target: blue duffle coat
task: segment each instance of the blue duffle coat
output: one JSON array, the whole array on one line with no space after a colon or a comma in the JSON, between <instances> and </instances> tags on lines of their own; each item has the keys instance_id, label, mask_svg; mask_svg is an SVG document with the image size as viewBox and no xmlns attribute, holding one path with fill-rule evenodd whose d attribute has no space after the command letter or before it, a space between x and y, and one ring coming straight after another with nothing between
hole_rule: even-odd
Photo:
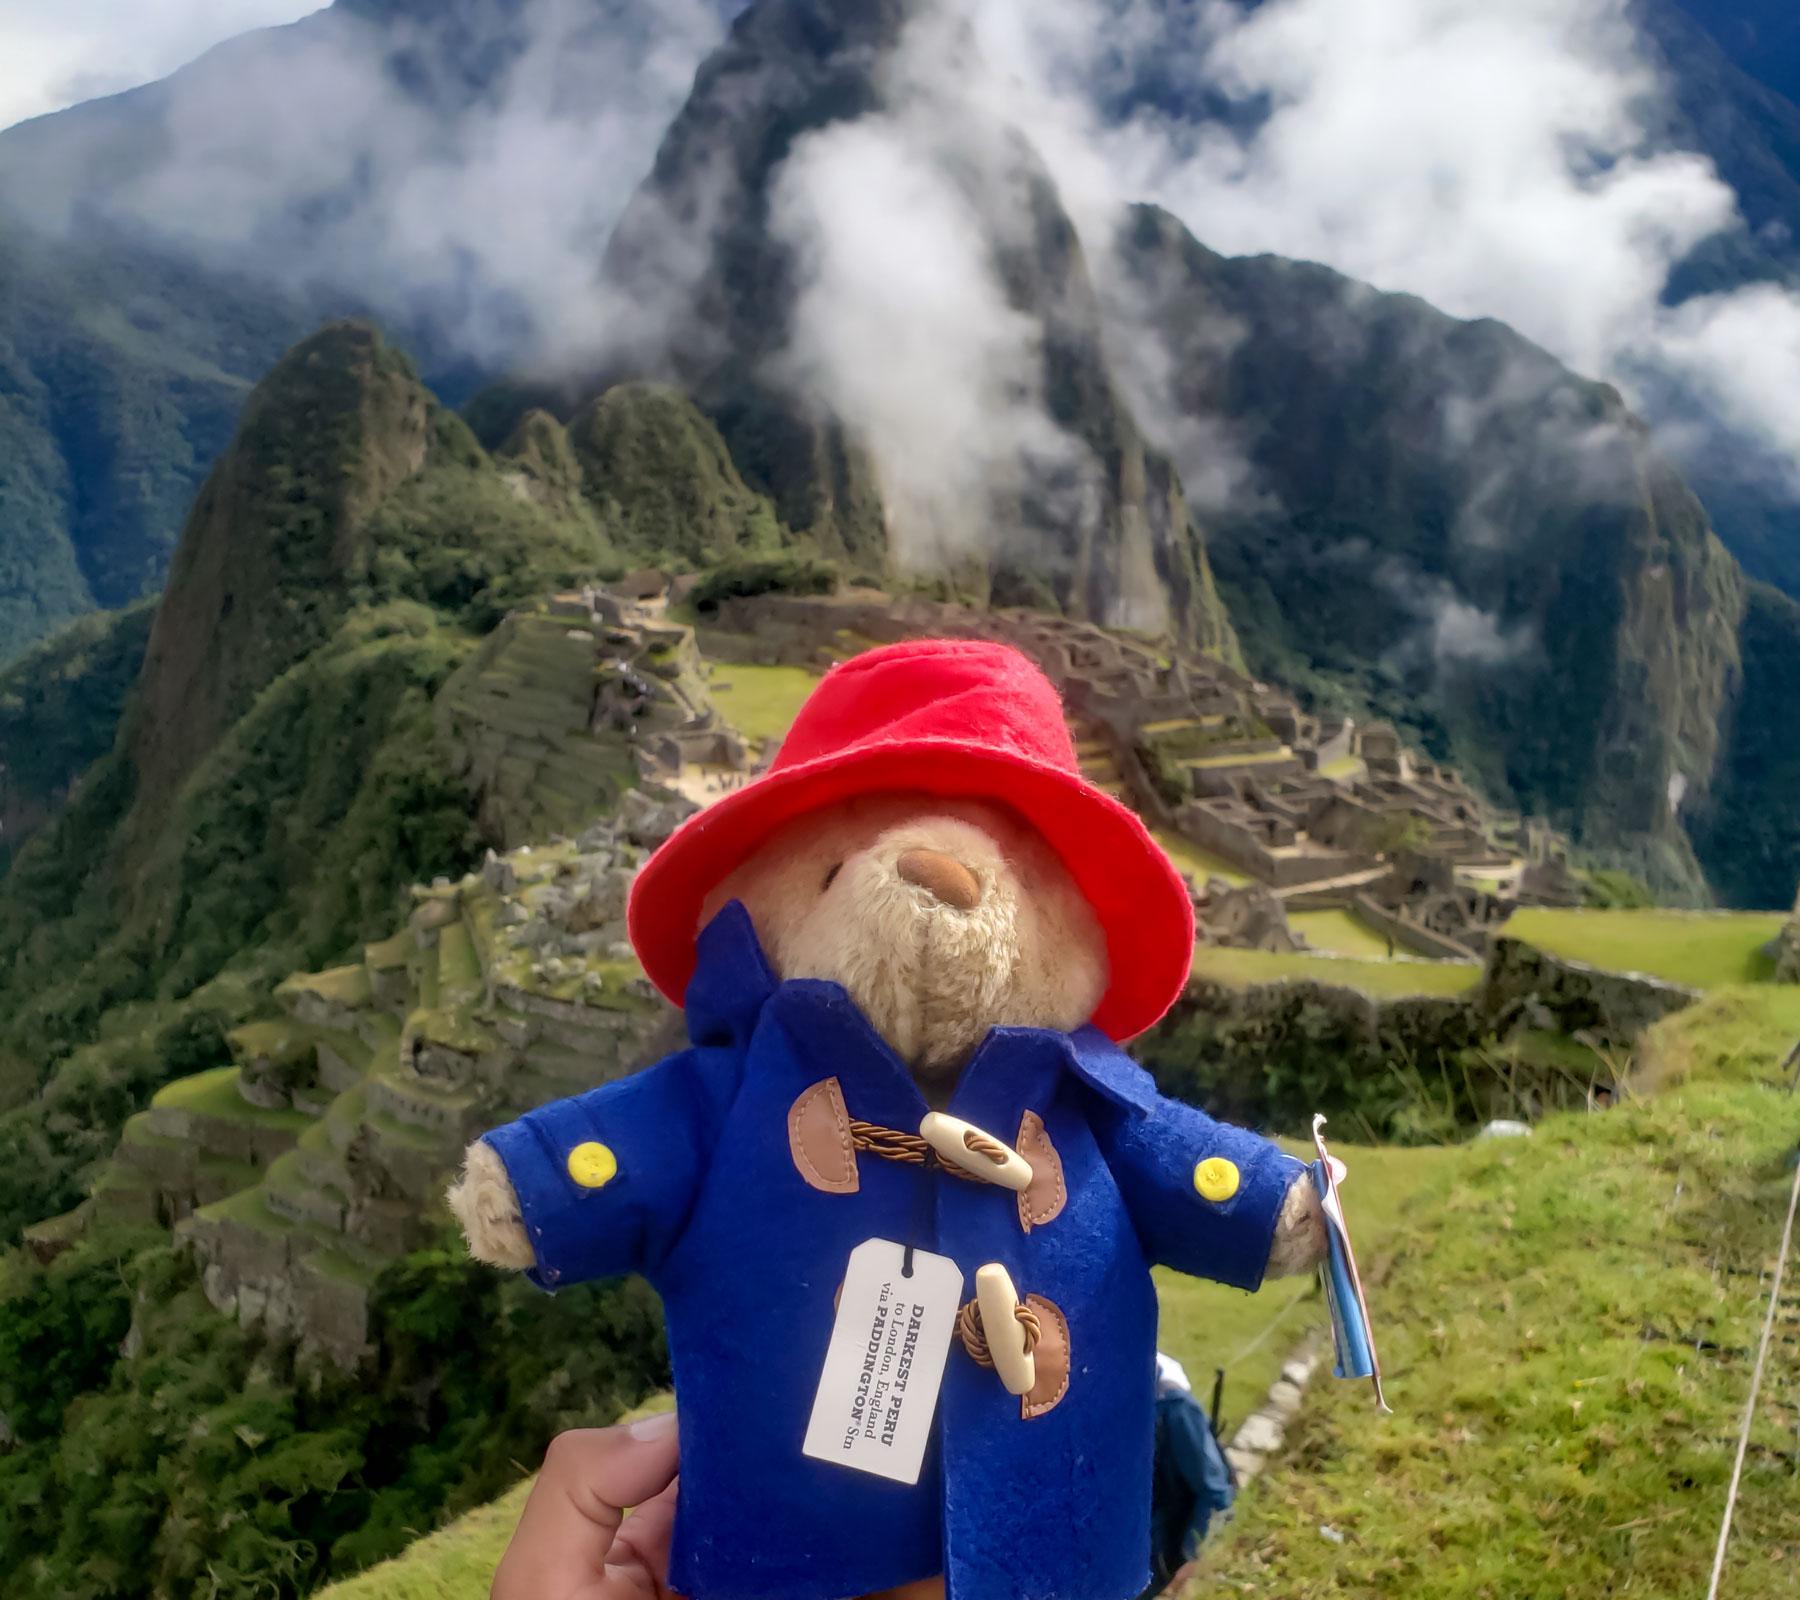
<instances>
[{"instance_id":1,"label":"blue duffle coat","mask_svg":"<svg viewBox=\"0 0 1800 1600\"><path fill-rule=\"evenodd\" d=\"M841 1600L943 1572L950 1600L1124 1600L1143 1589L1148 1570L1157 1304L1148 1268L1154 1262L1251 1290L1261 1283L1284 1194L1305 1168L1269 1141L1158 1095L1148 1075L1097 1030L993 1029L960 1075L948 1112L1009 1142L1032 1126L1039 1151L1053 1149L1062 1180L1034 1223L1011 1190L859 1153L852 1193L808 1182L789 1119L806 1091L835 1078L849 1119L914 1131L927 1109L907 1069L837 984L774 977L743 906L731 903L704 930L685 1008L692 1047L634 1075L539 1109L484 1136L506 1164L538 1260L532 1276L544 1288L633 1271L646 1275L664 1301L679 1413L681 1473L670 1585L693 1600ZM914 1244L956 1260L970 1298L978 1266L1003 1263L1019 1292L1055 1308L1067 1354L1067 1385L1029 1407L953 1342L921 1479L912 1487L803 1456L801 1448L834 1321L834 1301L852 1248L873 1237Z\"/></svg>"}]
</instances>

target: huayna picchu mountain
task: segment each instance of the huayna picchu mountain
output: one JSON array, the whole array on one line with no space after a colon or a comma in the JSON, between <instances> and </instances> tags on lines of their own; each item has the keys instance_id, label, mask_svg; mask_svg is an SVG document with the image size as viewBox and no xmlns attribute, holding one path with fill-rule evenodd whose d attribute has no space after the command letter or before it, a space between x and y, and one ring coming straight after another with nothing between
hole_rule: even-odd
<instances>
[{"instance_id":1,"label":"huayna picchu mountain","mask_svg":"<svg viewBox=\"0 0 1800 1600\"><path fill-rule=\"evenodd\" d=\"M467 865L483 836L501 843L519 829L495 795L541 784L547 795L519 816L551 815L549 795L603 797L630 785L631 763L560 751L522 768L517 751L470 755L454 695L447 711L433 700L456 671L511 648L502 620L523 599L675 557L763 582L830 574L795 551L767 499L745 486L712 424L681 394L649 384L619 384L578 409L571 426L530 411L492 454L422 385L405 357L365 323L335 323L294 347L262 382L194 505L161 603L75 626L26 658L30 684L0 674L0 758L23 839L0 890L0 1233L79 1193L88 1166L174 1061L199 1059L280 971L323 962L384 927L404 886ZM589 713L590 669L575 703L548 714L576 727ZM556 652L555 630L524 650Z\"/></svg>"}]
</instances>

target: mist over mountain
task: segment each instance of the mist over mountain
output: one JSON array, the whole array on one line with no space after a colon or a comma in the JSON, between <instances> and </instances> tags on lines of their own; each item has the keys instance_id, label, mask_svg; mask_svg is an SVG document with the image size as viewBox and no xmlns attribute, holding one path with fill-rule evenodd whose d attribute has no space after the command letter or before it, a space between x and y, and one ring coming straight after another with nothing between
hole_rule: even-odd
<instances>
[{"instance_id":1,"label":"mist over mountain","mask_svg":"<svg viewBox=\"0 0 1800 1600\"><path fill-rule=\"evenodd\" d=\"M63 619L156 592L187 509L253 385L292 342L334 315L375 314L402 336L438 389L455 402L484 377L594 338L587 291L607 234L722 23L700 0L454 0L344 0L295 24L236 37L164 80L0 132L0 661L9 660Z\"/></svg>"},{"instance_id":2,"label":"mist over mountain","mask_svg":"<svg viewBox=\"0 0 1800 1600\"><path fill-rule=\"evenodd\" d=\"M1709 797L1738 687L1736 570L1717 553L1714 494L1753 573L1782 581L1791 116L1665 0L1525 6L1405 0L1359 30L1318 0L1223 8L1143 0L348 0L291 26L234 39L167 80L0 134L0 248L20 292L6 297L11 467L0 485L14 655L60 618L155 590L186 507L252 383L277 352L330 315L381 318L453 405L501 374L470 412L491 449L546 404L574 447L607 390L648 378L690 397L714 426L747 493L768 497L782 541L875 577L941 578L994 602L1042 603L1230 654L1358 709L1381 707L1487 781L1676 886L1699 882L1680 814ZM1268 243L1351 267L1381 290L1416 286L1454 315L1516 315L1521 338L1260 253ZM1671 466L1693 450L1711 463L1699 502ZM1163 221L1121 225L1134 200L1161 201Z\"/></svg>"},{"instance_id":3,"label":"mist over mountain","mask_svg":"<svg viewBox=\"0 0 1800 1600\"><path fill-rule=\"evenodd\" d=\"M58 352L32 349L36 314L6 324L24 416L0 536L20 574L6 600L8 655L57 618L153 588L188 495L223 439L221 424L277 350L331 314L378 314L453 403L496 372L576 367L616 333L621 309L593 291L595 265L705 55L720 39L738 0L451 0L346 0L296 23L234 38L165 80L0 133L0 222L14 307L78 291ZM1665 435L1754 574L1796 588L1791 372L1800 314L1788 282L1800 215L1800 111L1715 43L1780 30L1751 5L1678 9L1673 0L1603 0L1490 8L1462 0L1405 0L1369 17L1316 0L1210 7L1151 0L974 0L948 9L972 41L947 76L1030 142L1085 238L1122 202L1157 200L1215 249L1318 258L1383 288L1417 291L1455 315L1500 315L1579 370L1619 382ZM139 562L121 581L89 552L97 542L137 547ZM80 439L112 404L119 449L86 451ZM164 488L132 477L133 453L152 436Z\"/></svg>"}]
</instances>

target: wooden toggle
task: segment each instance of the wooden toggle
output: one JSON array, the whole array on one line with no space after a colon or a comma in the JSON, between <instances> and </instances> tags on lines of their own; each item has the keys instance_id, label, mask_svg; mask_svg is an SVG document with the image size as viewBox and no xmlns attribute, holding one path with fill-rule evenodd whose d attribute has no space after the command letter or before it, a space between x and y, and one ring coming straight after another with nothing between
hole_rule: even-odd
<instances>
[{"instance_id":1,"label":"wooden toggle","mask_svg":"<svg viewBox=\"0 0 1800 1600\"><path fill-rule=\"evenodd\" d=\"M1008 1392L1016 1396L1028 1394L1036 1383L1036 1364L1030 1340L1018 1318L1019 1297L1006 1269L997 1262L979 1267L976 1274L976 1300L980 1309L983 1330L995 1372Z\"/></svg>"},{"instance_id":2,"label":"wooden toggle","mask_svg":"<svg viewBox=\"0 0 1800 1600\"><path fill-rule=\"evenodd\" d=\"M975 1177L1015 1192L1024 1192L1032 1182L1033 1170L1029 1162L1011 1146L969 1123L939 1112L929 1112L922 1121L918 1132L943 1161Z\"/></svg>"}]
</instances>

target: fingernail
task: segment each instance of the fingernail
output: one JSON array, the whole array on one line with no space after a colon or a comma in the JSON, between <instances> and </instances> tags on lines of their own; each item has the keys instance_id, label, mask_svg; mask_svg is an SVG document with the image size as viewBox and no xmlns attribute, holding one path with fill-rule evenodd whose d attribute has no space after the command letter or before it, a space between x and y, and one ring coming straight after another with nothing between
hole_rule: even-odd
<instances>
[{"instance_id":1,"label":"fingernail","mask_svg":"<svg viewBox=\"0 0 1800 1600\"><path fill-rule=\"evenodd\" d=\"M645 1442L661 1441L676 1430L677 1418L673 1411L655 1414L632 1422L628 1430L634 1439Z\"/></svg>"}]
</instances>

